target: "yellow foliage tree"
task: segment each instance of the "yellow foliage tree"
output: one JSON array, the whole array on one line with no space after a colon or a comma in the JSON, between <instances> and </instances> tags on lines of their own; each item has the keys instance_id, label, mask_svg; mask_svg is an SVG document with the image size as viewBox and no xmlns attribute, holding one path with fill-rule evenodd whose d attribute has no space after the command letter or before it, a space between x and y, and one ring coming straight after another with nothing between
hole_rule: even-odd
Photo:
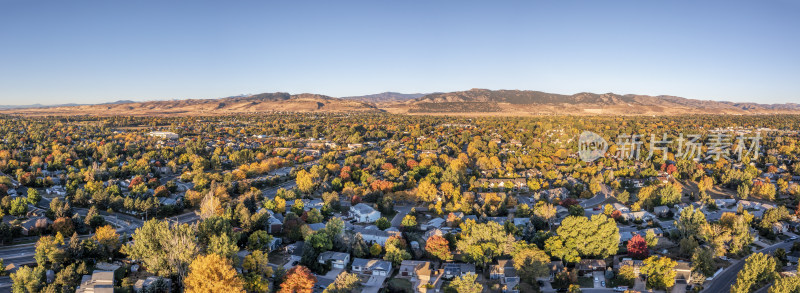
<instances>
[{"instance_id":1,"label":"yellow foliage tree","mask_svg":"<svg viewBox=\"0 0 800 293\"><path fill-rule=\"evenodd\" d=\"M245 292L242 281L233 267L230 260L215 254L208 254L210 255L200 256L193 261L189 267L190 271L184 282L186 293L226 292Z\"/></svg>"}]
</instances>

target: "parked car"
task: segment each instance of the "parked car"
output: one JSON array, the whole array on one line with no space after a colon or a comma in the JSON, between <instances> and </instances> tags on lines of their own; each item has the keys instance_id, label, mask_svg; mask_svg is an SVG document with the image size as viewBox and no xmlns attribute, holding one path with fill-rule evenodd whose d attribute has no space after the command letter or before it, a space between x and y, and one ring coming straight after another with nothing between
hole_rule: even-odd
<instances>
[{"instance_id":1,"label":"parked car","mask_svg":"<svg viewBox=\"0 0 800 293\"><path fill-rule=\"evenodd\" d=\"M628 288L627 286L618 286L613 289L613 291L618 292L624 292L629 289Z\"/></svg>"}]
</instances>

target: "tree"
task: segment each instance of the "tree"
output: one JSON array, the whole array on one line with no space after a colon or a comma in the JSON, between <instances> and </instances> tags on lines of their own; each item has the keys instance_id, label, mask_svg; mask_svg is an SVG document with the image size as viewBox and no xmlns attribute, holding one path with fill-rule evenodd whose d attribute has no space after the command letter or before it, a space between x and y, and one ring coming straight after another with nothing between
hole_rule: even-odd
<instances>
[{"instance_id":1,"label":"tree","mask_svg":"<svg viewBox=\"0 0 800 293\"><path fill-rule=\"evenodd\" d=\"M189 265L195 258L199 252L197 229L191 225L185 224L170 226L169 222L153 219L144 223L142 227L138 228L132 236L133 242L123 247L123 251L132 259L143 262L149 271L161 276L175 276L184 277Z\"/></svg>"},{"instance_id":2,"label":"tree","mask_svg":"<svg viewBox=\"0 0 800 293\"><path fill-rule=\"evenodd\" d=\"M381 230L385 230L391 227L391 224L386 217L382 217L378 219L375 224Z\"/></svg>"},{"instance_id":3,"label":"tree","mask_svg":"<svg viewBox=\"0 0 800 293\"><path fill-rule=\"evenodd\" d=\"M28 188L27 193L27 197L26 199L29 204L35 206L40 200L41 202L42 197L37 189L33 188Z\"/></svg>"},{"instance_id":4,"label":"tree","mask_svg":"<svg viewBox=\"0 0 800 293\"><path fill-rule=\"evenodd\" d=\"M796 276L789 276L785 277L780 277L776 278L774 283L769 288L768 293L795 293L800 291L800 277Z\"/></svg>"},{"instance_id":5,"label":"tree","mask_svg":"<svg viewBox=\"0 0 800 293\"><path fill-rule=\"evenodd\" d=\"M243 259L242 264L243 269L248 272L252 272L260 274L266 276L271 276L273 272L272 268L268 262L268 254L264 253L260 250L256 250L249 254Z\"/></svg>"},{"instance_id":6,"label":"tree","mask_svg":"<svg viewBox=\"0 0 800 293\"><path fill-rule=\"evenodd\" d=\"M204 197L201 203L199 214L200 218L204 220L212 217L222 215L223 211L224 212L219 199L214 195L214 191L212 190Z\"/></svg>"},{"instance_id":7,"label":"tree","mask_svg":"<svg viewBox=\"0 0 800 293\"><path fill-rule=\"evenodd\" d=\"M603 215L595 215L590 219L580 216L570 216L563 220L557 231L557 236L552 237L545 242L545 248L550 254L567 262L577 262L583 256L604 258L617 253L619 244L619 230L614 220Z\"/></svg>"},{"instance_id":8,"label":"tree","mask_svg":"<svg viewBox=\"0 0 800 293\"><path fill-rule=\"evenodd\" d=\"M307 213L306 222L309 224L319 223L323 221L324 219L323 215L322 214L318 209L314 208L311 208Z\"/></svg>"},{"instance_id":9,"label":"tree","mask_svg":"<svg viewBox=\"0 0 800 293\"><path fill-rule=\"evenodd\" d=\"M248 238L247 247L252 251L259 250L263 250L269 253L269 244L273 241L273 237L266 232L267 231L259 230L252 233Z\"/></svg>"},{"instance_id":10,"label":"tree","mask_svg":"<svg viewBox=\"0 0 800 293\"><path fill-rule=\"evenodd\" d=\"M338 275L332 284L325 289L322 293L347 293L355 291L361 284L358 275L353 273L343 272Z\"/></svg>"},{"instance_id":11,"label":"tree","mask_svg":"<svg viewBox=\"0 0 800 293\"><path fill-rule=\"evenodd\" d=\"M714 258L714 253L712 249L708 248L696 248L693 253L691 258L692 262L692 271L701 273L705 276L713 276L715 267L713 256Z\"/></svg>"},{"instance_id":12,"label":"tree","mask_svg":"<svg viewBox=\"0 0 800 293\"><path fill-rule=\"evenodd\" d=\"M483 291L483 286L476 282L477 275L473 273L468 273L461 277L456 277L450 282L449 287L455 290L455 292L462 293L479 293Z\"/></svg>"},{"instance_id":13,"label":"tree","mask_svg":"<svg viewBox=\"0 0 800 293\"><path fill-rule=\"evenodd\" d=\"M37 241L35 251L34 257L39 267L46 268L44 269L58 268L67 258L66 252L59 246L63 244L63 239L58 239L52 236L43 236Z\"/></svg>"},{"instance_id":14,"label":"tree","mask_svg":"<svg viewBox=\"0 0 800 293\"><path fill-rule=\"evenodd\" d=\"M393 263L393 265L398 266L403 260L407 260L411 258L410 253L403 248L397 247L396 245L387 243L386 248L386 252L383 259Z\"/></svg>"},{"instance_id":15,"label":"tree","mask_svg":"<svg viewBox=\"0 0 800 293\"><path fill-rule=\"evenodd\" d=\"M556 214L556 207L549 203L542 201L538 201L534 207L533 212L536 216L544 220L549 224L551 224L551 222L554 218Z\"/></svg>"},{"instance_id":16,"label":"tree","mask_svg":"<svg viewBox=\"0 0 800 293\"><path fill-rule=\"evenodd\" d=\"M667 257L656 256L652 256L644 260L643 265L640 269L640 273L647 276L647 280L646 284L648 288L661 289L665 289L670 288L674 285L676 273L674 269L677 264L677 262Z\"/></svg>"},{"instance_id":17,"label":"tree","mask_svg":"<svg viewBox=\"0 0 800 293\"><path fill-rule=\"evenodd\" d=\"M237 245L235 240L230 238L227 233L221 233L218 235L212 235L210 239L208 244L207 251L210 254L214 254L231 259L235 256L239 249Z\"/></svg>"},{"instance_id":18,"label":"tree","mask_svg":"<svg viewBox=\"0 0 800 293\"><path fill-rule=\"evenodd\" d=\"M626 286L633 287L637 276L634 267L629 265L624 265L620 267L620 268L618 273L616 277L618 283Z\"/></svg>"},{"instance_id":19,"label":"tree","mask_svg":"<svg viewBox=\"0 0 800 293\"><path fill-rule=\"evenodd\" d=\"M449 242L443 237L438 235L430 236L426 242L425 250L431 255L443 261L447 261L452 259L452 254L449 247Z\"/></svg>"},{"instance_id":20,"label":"tree","mask_svg":"<svg viewBox=\"0 0 800 293\"><path fill-rule=\"evenodd\" d=\"M433 202L437 197L438 191L435 185L428 180L424 180L419 183L416 194L418 200L425 202Z\"/></svg>"},{"instance_id":21,"label":"tree","mask_svg":"<svg viewBox=\"0 0 800 293\"><path fill-rule=\"evenodd\" d=\"M474 221L469 219L460 225L462 230L456 243L456 247L464 253L465 260L482 267L486 265L496 257L508 251L514 240L513 236L508 235L500 224L492 221L478 224Z\"/></svg>"},{"instance_id":22,"label":"tree","mask_svg":"<svg viewBox=\"0 0 800 293\"><path fill-rule=\"evenodd\" d=\"M94 236L92 236L92 239L97 242L103 251L103 255L106 257L111 257L114 252L120 247L120 237L112 226L108 225L97 228Z\"/></svg>"},{"instance_id":23,"label":"tree","mask_svg":"<svg viewBox=\"0 0 800 293\"><path fill-rule=\"evenodd\" d=\"M369 250L371 256L376 257L382 253L383 248L377 243L373 243Z\"/></svg>"},{"instance_id":24,"label":"tree","mask_svg":"<svg viewBox=\"0 0 800 293\"><path fill-rule=\"evenodd\" d=\"M628 254L635 258L642 259L647 257L649 253L648 248L647 242L644 238L637 234L636 234L627 242L627 248Z\"/></svg>"},{"instance_id":25,"label":"tree","mask_svg":"<svg viewBox=\"0 0 800 293\"><path fill-rule=\"evenodd\" d=\"M327 234L323 229L319 231L315 232L305 240L317 253L319 253L333 249L333 241L332 237Z\"/></svg>"},{"instance_id":26,"label":"tree","mask_svg":"<svg viewBox=\"0 0 800 293\"><path fill-rule=\"evenodd\" d=\"M658 243L658 238L653 231L654 230L647 230L646 232L645 239L647 243L648 248L654 248Z\"/></svg>"},{"instance_id":27,"label":"tree","mask_svg":"<svg viewBox=\"0 0 800 293\"><path fill-rule=\"evenodd\" d=\"M776 274L775 272L776 262L771 256L759 252L751 255L745 261L744 266L737 276L736 282L731 287L730 291L733 293L743 293L753 291L755 285L774 279Z\"/></svg>"},{"instance_id":28,"label":"tree","mask_svg":"<svg viewBox=\"0 0 800 293\"><path fill-rule=\"evenodd\" d=\"M283 281L280 285L280 289L277 293L311 293L317 280L310 270L304 266L298 265L289 270L284 277Z\"/></svg>"},{"instance_id":29,"label":"tree","mask_svg":"<svg viewBox=\"0 0 800 293\"><path fill-rule=\"evenodd\" d=\"M539 249L534 245L526 245L518 245L518 247L513 255L513 264L522 281L526 282L529 284L535 284L536 278L541 277L549 276L550 271L549 267L550 261L550 257L543 251Z\"/></svg>"},{"instance_id":30,"label":"tree","mask_svg":"<svg viewBox=\"0 0 800 293\"><path fill-rule=\"evenodd\" d=\"M189 269L189 273L184 282L186 293L225 292L245 292L243 286L243 282L239 277L230 260L224 257L212 253L207 255L201 255L191 262Z\"/></svg>"},{"instance_id":31,"label":"tree","mask_svg":"<svg viewBox=\"0 0 800 293\"><path fill-rule=\"evenodd\" d=\"M45 270L41 266L33 268L26 266L22 266L16 272L11 274L12 288L11 287L13 293L29 293L40 292L42 287L45 285Z\"/></svg>"},{"instance_id":32,"label":"tree","mask_svg":"<svg viewBox=\"0 0 800 293\"><path fill-rule=\"evenodd\" d=\"M401 227L405 229L412 229L416 228L417 224L417 222L416 217L410 214L409 214L405 216L404 216L401 223Z\"/></svg>"},{"instance_id":33,"label":"tree","mask_svg":"<svg viewBox=\"0 0 800 293\"><path fill-rule=\"evenodd\" d=\"M297 198L291 208L291 211L297 215L302 215L304 210L304 204L302 200Z\"/></svg>"},{"instance_id":34,"label":"tree","mask_svg":"<svg viewBox=\"0 0 800 293\"><path fill-rule=\"evenodd\" d=\"M681 210L679 219L677 222L677 229L681 234L682 238L694 237L700 234L701 228L707 223L704 215L700 209L695 210L693 206L689 205Z\"/></svg>"},{"instance_id":35,"label":"tree","mask_svg":"<svg viewBox=\"0 0 800 293\"><path fill-rule=\"evenodd\" d=\"M578 293L582 292L582 291L579 285L575 284L570 284L567 292L572 293Z\"/></svg>"},{"instance_id":36,"label":"tree","mask_svg":"<svg viewBox=\"0 0 800 293\"><path fill-rule=\"evenodd\" d=\"M302 192L307 194L312 192L315 186L314 179L312 174L304 170L301 170L297 172L296 178L296 182L298 189Z\"/></svg>"}]
</instances>

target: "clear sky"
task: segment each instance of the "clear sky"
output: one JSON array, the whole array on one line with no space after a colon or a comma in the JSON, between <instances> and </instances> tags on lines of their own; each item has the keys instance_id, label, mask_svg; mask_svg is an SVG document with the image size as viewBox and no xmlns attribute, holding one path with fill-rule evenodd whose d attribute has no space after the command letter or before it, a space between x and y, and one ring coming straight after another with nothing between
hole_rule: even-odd
<instances>
[{"instance_id":1,"label":"clear sky","mask_svg":"<svg viewBox=\"0 0 800 293\"><path fill-rule=\"evenodd\" d=\"M142 100L219 97L262 92L319 93L337 97L395 91L407 93L466 90L472 88L537 90L566 94L586 91L604 93L668 94L691 98L769 103L800 102L800 1L518 1L237 1L88 1L78 0L62 1L0 0L0 105L110 102L123 99Z\"/></svg>"}]
</instances>

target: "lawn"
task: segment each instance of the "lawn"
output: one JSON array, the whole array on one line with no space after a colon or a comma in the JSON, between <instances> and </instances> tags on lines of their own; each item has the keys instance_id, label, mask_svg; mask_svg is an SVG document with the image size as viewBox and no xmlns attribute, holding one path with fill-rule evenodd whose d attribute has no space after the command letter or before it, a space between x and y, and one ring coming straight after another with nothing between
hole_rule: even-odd
<instances>
[{"instance_id":1,"label":"lawn","mask_svg":"<svg viewBox=\"0 0 800 293\"><path fill-rule=\"evenodd\" d=\"M593 288L594 286L593 278L591 277L578 277L578 284L579 284L581 288Z\"/></svg>"},{"instance_id":2,"label":"lawn","mask_svg":"<svg viewBox=\"0 0 800 293\"><path fill-rule=\"evenodd\" d=\"M400 291L412 293L414 292L412 283L408 280L400 278L394 278L388 281L388 287L390 290L390 292L398 292Z\"/></svg>"}]
</instances>

